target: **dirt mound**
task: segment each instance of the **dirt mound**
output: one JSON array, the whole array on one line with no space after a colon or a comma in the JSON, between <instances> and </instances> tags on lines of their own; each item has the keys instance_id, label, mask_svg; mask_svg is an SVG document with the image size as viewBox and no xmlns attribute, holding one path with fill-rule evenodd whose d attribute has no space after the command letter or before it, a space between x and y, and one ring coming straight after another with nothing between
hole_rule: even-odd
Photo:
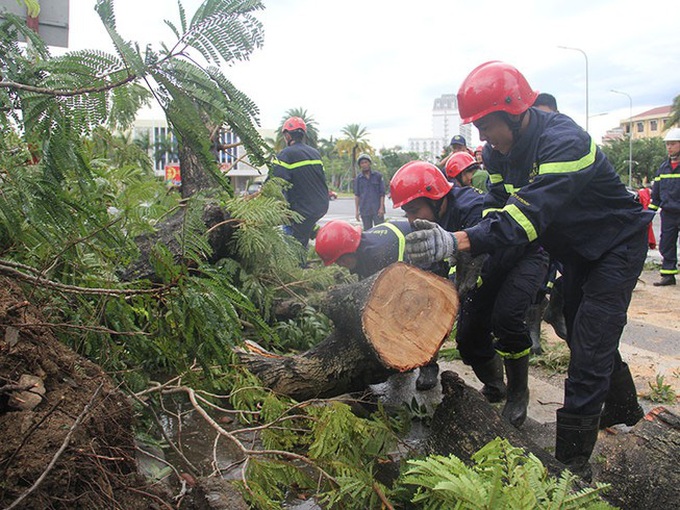
<instances>
[{"instance_id":1,"label":"dirt mound","mask_svg":"<svg viewBox=\"0 0 680 510\"><path fill-rule=\"evenodd\" d=\"M109 378L99 367L76 354L61 343L43 326L39 311L26 301L21 289L9 280L0 277L0 428L3 432L0 449L0 508L99 508L144 509L153 508L158 499L136 472L134 439L131 424L133 414L130 404Z\"/></svg>"}]
</instances>

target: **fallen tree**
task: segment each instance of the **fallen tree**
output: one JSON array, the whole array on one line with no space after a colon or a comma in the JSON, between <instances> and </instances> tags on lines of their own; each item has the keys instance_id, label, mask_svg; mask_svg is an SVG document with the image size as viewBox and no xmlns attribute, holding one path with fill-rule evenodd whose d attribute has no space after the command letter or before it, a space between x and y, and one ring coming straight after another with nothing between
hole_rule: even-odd
<instances>
[{"instance_id":1,"label":"fallen tree","mask_svg":"<svg viewBox=\"0 0 680 510\"><path fill-rule=\"evenodd\" d=\"M324 341L303 354L291 356L278 356L262 352L241 353L240 357L245 366L268 387L279 393L301 400L317 397L323 398L363 390L369 385L384 381L392 374L411 370L431 361L452 329L458 310L458 295L452 284L446 279L404 263L396 263L369 278L356 283L331 289L321 307L334 323L335 329Z\"/></svg>"}]
</instances>

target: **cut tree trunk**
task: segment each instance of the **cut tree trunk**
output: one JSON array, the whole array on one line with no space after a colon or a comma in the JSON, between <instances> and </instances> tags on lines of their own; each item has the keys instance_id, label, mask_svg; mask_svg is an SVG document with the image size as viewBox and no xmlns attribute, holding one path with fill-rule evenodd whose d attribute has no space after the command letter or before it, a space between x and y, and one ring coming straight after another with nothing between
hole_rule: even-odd
<instances>
[{"instance_id":1,"label":"cut tree trunk","mask_svg":"<svg viewBox=\"0 0 680 510\"><path fill-rule=\"evenodd\" d=\"M592 459L594 479L599 482L608 483L612 485L605 495L607 500L621 508L629 510L656 508L677 508L680 503L680 471L677 466L680 456L680 416L660 406L649 413L628 432L600 437L597 449Z\"/></svg>"},{"instance_id":2,"label":"cut tree trunk","mask_svg":"<svg viewBox=\"0 0 680 510\"><path fill-rule=\"evenodd\" d=\"M391 374L408 371L432 361L452 328L458 311L458 295L452 284L446 279L404 263L396 263L367 279L330 290L321 307L334 323L335 329L324 341L305 353L293 356L276 356L265 353L242 353L240 357L245 366L269 388L298 400L333 397L345 393L365 390L368 385L384 381Z\"/></svg>"},{"instance_id":3,"label":"cut tree trunk","mask_svg":"<svg viewBox=\"0 0 680 510\"><path fill-rule=\"evenodd\" d=\"M558 475L566 467L519 429L513 426L492 407L480 392L469 386L454 372L446 371L441 374L441 380L443 400L436 409L431 424L431 433L428 439L428 450L432 453L445 456L452 454L464 461L469 461L472 455L497 437L507 439L509 443L516 447L520 447L534 454L543 464L551 475Z\"/></svg>"},{"instance_id":4,"label":"cut tree trunk","mask_svg":"<svg viewBox=\"0 0 680 510\"><path fill-rule=\"evenodd\" d=\"M166 247L173 255L175 262L181 262L182 247L177 237L177 233L182 231L184 220L184 209L180 208L177 212L158 224L154 232L139 237L135 240L140 252L140 257L117 275L123 281L130 281L142 279L147 279L156 283L161 282L151 263L151 255L156 246L160 244ZM236 225L228 221L230 217L228 212L213 203L205 207L203 214L203 219L207 232L209 229L208 240L213 252L207 261L213 263L222 258L235 256L230 244Z\"/></svg>"}]
</instances>

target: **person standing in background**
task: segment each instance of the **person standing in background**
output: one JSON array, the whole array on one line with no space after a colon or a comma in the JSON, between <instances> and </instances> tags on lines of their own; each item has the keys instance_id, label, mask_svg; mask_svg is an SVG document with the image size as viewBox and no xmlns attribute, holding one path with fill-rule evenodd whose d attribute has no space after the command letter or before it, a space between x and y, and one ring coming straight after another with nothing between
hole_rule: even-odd
<instances>
[{"instance_id":1,"label":"person standing in background","mask_svg":"<svg viewBox=\"0 0 680 510\"><path fill-rule=\"evenodd\" d=\"M678 166L680 159L680 128L672 128L664 138L669 158L663 162L657 171L652 190L651 201L648 207L653 211L661 210L661 229L659 249L663 259L660 272L661 278L654 286L663 286L676 285L676 279L678 258L677 254L678 234L680 230L680 170Z\"/></svg>"},{"instance_id":2,"label":"person standing in background","mask_svg":"<svg viewBox=\"0 0 680 510\"><path fill-rule=\"evenodd\" d=\"M315 224L322 217L326 214L329 204L329 198L324 169L319 152L312 147L304 143L307 128L304 120L298 117L292 117L283 122L282 133L287 145L275 158L272 172L273 176L284 179L292 185L284 193L291 210L301 215L302 219L289 225L284 226L284 231L295 238L306 249Z\"/></svg>"},{"instance_id":3,"label":"person standing in background","mask_svg":"<svg viewBox=\"0 0 680 510\"><path fill-rule=\"evenodd\" d=\"M376 225L384 222L385 208L384 202L385 196L385 186L382 174L372 170L372 160L369 154L364 153L359 156L357 161L362 172L357 175L354 184L355 206L355 212L356 220L362 222L365 231Z\"/></svg>"}]
</instances>

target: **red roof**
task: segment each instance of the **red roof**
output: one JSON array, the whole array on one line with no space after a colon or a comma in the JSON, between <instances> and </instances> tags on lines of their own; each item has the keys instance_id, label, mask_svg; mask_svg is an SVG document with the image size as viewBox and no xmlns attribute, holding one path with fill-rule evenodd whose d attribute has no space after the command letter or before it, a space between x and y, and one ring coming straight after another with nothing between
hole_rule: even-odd
<instances>
[{"instance_id":1,"label":"red roof","mask_svg":"<svg viewBox=\"0 0 680 510\"><path fill-rule=\"evenodd\" d=\"M633 116L633 119L652 117L666 117L670 115L672 107L672 105L666 105L668 106L657 107L652 109Z\"/></svg>"}]
</instances>

